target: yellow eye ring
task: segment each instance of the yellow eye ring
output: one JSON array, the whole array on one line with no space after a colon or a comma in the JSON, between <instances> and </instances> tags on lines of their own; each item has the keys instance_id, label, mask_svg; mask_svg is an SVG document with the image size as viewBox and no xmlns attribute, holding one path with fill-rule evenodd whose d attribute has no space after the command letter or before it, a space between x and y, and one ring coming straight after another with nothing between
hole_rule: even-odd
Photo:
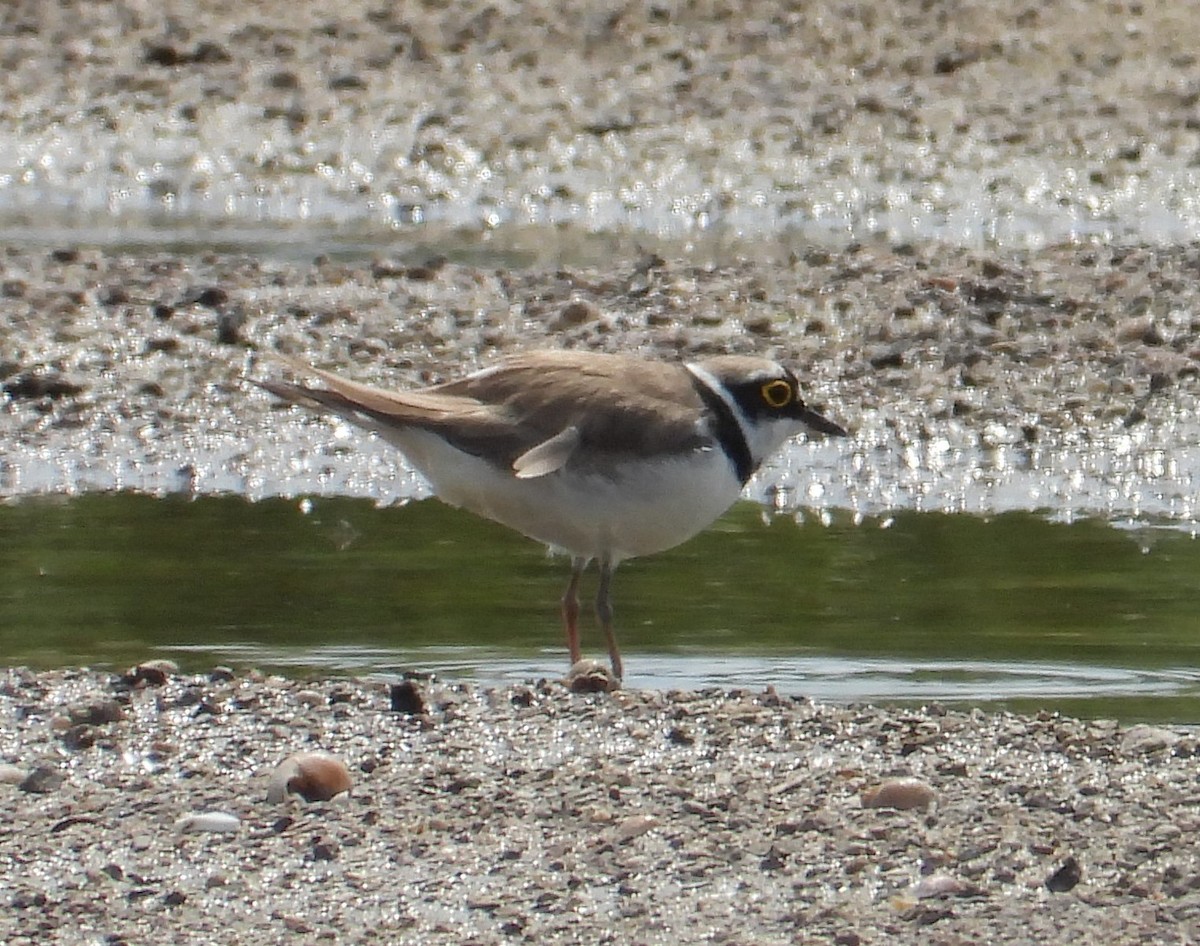
<instances>
[{"instance_id":1,"label":"yellow eye ring","mask_svg":"<svg viewBox=\"0 0 1200 946\"><path fill-rule=\"evenodd\" d=\"M787 381L776 379L763 384L761 391L762 399L767 406L774 409L780 409L785 407L793 401L793 390Z\"/></svg>"}]
</instances>

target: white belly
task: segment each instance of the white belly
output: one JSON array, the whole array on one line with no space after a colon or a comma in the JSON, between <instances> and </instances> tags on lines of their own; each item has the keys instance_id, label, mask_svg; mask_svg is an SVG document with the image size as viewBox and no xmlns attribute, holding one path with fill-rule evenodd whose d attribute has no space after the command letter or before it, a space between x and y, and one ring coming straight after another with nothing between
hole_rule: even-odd
<instances>
[{"instance_id":1,"label":"white belly","mask_svg":"<svg viewBox=\"0 0 1200 946\"><path fill-rule=\"evenodd\" d=\"M614 560L653 553L675 546L706 528L738 498L741 488L725 455L719 450L697 452L681 458L635 466L619 477L577 473L567 469L533 479L522 479L453 448L432 433L411 429L387 432L386 438L404 453L442 500L493 520L540 541L575 555L594 558L608 555Z\"/></svg>"}]
</instances>

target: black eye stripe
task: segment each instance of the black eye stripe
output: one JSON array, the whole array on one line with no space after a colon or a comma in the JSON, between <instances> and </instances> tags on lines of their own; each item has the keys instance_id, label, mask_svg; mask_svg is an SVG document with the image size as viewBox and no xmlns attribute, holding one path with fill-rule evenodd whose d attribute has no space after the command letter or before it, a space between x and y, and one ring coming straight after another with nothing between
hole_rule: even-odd
<instances>
[{"instance_id":1,"label":"black eye stripe","mask_svg":"<svg viewBox=\"0 0 1200 946\"><path fill-rule=\"evenodd\" d=\"M763 378L753 381L742 382L728 386L729 392L745 416L751 418L778 415L781 411L790 413L795 407L803 406L795 379L790 374L784 378ZM787 385L788 396L786 400L773 402L768 398L767 391L768 387L777 384Z\"/></svg>"}]
</instances>

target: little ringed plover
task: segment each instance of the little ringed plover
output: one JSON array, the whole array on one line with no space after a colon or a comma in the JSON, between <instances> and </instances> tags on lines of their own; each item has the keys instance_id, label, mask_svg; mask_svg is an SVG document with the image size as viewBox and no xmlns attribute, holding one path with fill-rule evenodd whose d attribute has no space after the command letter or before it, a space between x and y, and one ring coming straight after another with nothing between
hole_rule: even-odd
<instances>
[{"instance_id":1,"label":"little ringed plover","mask_svg":"<svg viewBox=\"0 0 1200 946\"><path fill-rule=\"evenodd\" d=\"M578 591L583 570L592 558L599 561L600 577L595 606L616 678L622 677L622 661L614 633L611 588L614 568L623 559L669 549L700 532L732 505L756 469L790 437L804 430L845 437L845 429L805 405L794 373L772 360L730 354L684 364L617 355L572 351L535 351L517 355L461 379L416 390L390 391L346 380L323 370L294 366L321 379L322 388L268 380L260 385L287 402L334 413L378 435L399 449L445 501L493 520L572 556L570 579L560 605L571 664L581 660Z\"/></svg>"}]
</instances>

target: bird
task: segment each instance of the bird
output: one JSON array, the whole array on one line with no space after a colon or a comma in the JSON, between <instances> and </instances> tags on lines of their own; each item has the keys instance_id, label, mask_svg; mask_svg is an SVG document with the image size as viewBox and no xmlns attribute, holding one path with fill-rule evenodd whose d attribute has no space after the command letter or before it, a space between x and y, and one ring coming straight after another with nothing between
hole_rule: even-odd
<instances>
[{"instance_id":1,"label":"bird","mask_svg":"<svg viewBox=\"0 0 1200 946\"><path fill-rule=\"evenodd\" d=\"M339 416L399 449L441 500L497 522L571 556L570 577L559 603L571 667L583 660L578 622L580 581L589 562L598 561L599 578L594 611L606 641L613 676L619 681L625 672L614 629L611 594L614 571L622 560L668 550L704 530L734 503L755 471L791 437L805 430L836 437L848 436L845 428L805 405L796 374L776 361L748 355L725 354L687 362L578 350L534 350L513 355L462 378L421 388L393 391L363 384L289 359L292 369L319 378L321 387L275 380L254 382L284 402Z\"/></svg>"}]
</instances>

